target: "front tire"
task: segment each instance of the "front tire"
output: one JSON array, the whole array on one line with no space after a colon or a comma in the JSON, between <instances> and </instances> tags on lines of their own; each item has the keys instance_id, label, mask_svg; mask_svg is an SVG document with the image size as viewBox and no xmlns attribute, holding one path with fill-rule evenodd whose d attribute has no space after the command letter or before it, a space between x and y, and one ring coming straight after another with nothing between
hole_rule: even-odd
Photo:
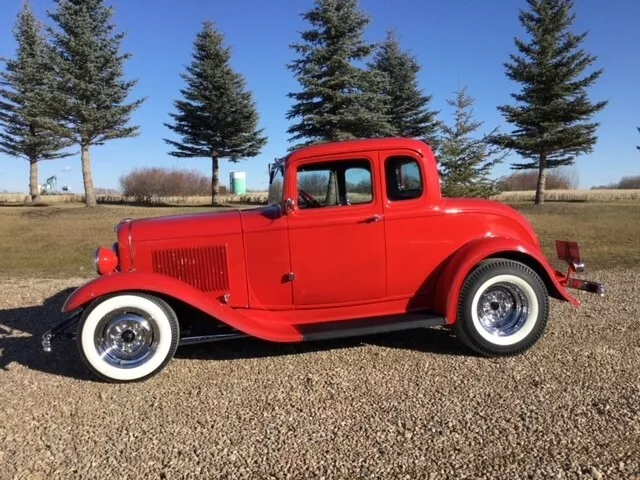
<instances>
[{"instance_id":1,"label":"front tire","mask_svg":"<svg viewBox=\"0 0 640 480\"><path fill-rule=\"evenodd\" d=\"M152 295L137 293L121 293L97 299L85 310L79 322L77 340L79 352L86 365L98 376L106 381L122 383L145 380L157 374L167 366L177 349L179 338L179 325L175 313L165 301Z\"/></svg>"},{"instance_id":2,"label":"front tire","mask_svg":"<svg viewBox=\"0 0 640 480\"><path fill-rule=\"evenodd\" d=\"M493 259L482 263L470 274L463 285L459 298L457 320L453 329L457 338L467 347L484 356L507 356L520 354L532 347L544 333L548 321L549 305L548 294L545 284L537 273L528 266L516 261L505 259Z\"/></svg>"}]
</instances>

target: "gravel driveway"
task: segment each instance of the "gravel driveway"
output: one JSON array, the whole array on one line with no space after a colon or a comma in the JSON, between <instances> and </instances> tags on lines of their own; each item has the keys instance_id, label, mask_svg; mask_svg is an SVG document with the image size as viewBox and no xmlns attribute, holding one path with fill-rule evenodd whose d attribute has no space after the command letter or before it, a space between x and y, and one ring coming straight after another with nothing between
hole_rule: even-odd
<instances>
[{"instance_id":1,"label":"gravel driveway","mask_svg":"<svg viewBox=\"0 0 640 480\"><path fill-rule=\"evenodd\" d=\"M374 337L298 345L274 345L248 339L182 348L168 369L145 384L113 385L95 382L79 360L73 343L48 355L40 350L40 333L52 325L69 289L83 280L0 279L0 478L17 478L357 478L640 478L640 271L591 271L588 276L608 283L609 293L604 299L583 293L584 306L578 310L554 301L549 330L535 348L521 357L499 360L477 358L464 350L443 330L436 329Z\"/></svg>"}]
</instances>

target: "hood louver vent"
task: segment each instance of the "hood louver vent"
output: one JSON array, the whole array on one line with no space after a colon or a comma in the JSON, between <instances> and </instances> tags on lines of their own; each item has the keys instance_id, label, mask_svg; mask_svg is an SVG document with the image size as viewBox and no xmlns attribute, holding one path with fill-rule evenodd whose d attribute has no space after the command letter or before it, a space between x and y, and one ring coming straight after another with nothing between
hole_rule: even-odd
<instances>
[{"instance_id":1,"label":"hood louver vent","mask_svg":"<svg viewBox=\"0 0 640 480\"><path fill-rule=\"evenodd\" d=\"M204 246L159 250L152 252L153 269L155 273L172 277L182 281L204 292L210 292L228 290L229 284L226 245L216 245L214 246Z\"/></svg>"}]
</instances>

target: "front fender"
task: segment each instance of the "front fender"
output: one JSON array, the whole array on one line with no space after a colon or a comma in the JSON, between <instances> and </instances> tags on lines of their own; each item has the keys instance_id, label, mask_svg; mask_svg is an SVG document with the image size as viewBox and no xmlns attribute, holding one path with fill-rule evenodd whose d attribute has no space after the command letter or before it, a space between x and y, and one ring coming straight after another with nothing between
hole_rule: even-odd
<instances>
[{"instance_id":1,"label":"front fender","mask_svg":"<svg viewBox=\"0 0 640 480\"><path fill-rule=\"evenodd\" d=\"M450 258L439 276L436 288L434 303L436 311L445 315L447 324L454 324L457 318L458 299L464 282L475 266L487 258L503 256L507 258L516 259L525 263L536 270L547 286L550 296L567 301L576 307L580 305L579 300L570 295L560 283L556 272L538 247L518 239L501 237L485 237L468 242Z\"/></svg>"},{"instance_id":2,"label":"front fender","mask_svg":"<svg viewBox=\"0 0 640 480\"><path fill-rule=\"evenodd\" d=\"M75 290L67 299L61 310L65 314L84 307L94 300L105 295L121 292L129 292L133 291L160 294L182 301L218 320L248 335L270 341L285 342L295 342L303 340L300 333L291 326L263 321L252 317L250 311L242 312L211 300L200 291L176 279L156 274L138 273L120 273L98 277Z\"/></svg>"}]
</instances>

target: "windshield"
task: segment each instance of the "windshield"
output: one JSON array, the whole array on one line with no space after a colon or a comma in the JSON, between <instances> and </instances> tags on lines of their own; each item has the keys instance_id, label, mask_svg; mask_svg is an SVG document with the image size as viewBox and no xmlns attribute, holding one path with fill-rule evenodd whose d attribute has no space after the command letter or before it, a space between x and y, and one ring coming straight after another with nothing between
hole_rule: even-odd
<instances>
[{"instance_id":1,"label":"windshield","mask_svg":"<svg viewBox=\"0 0 640 480\"><path fill-rule=\"evenodd\" d=\"M274 163L269 165L269 181L268 204L271 205L276 204L281 205L283 198L284 168L284 159L279 159Z\"/></svg>"}]
</instances>

